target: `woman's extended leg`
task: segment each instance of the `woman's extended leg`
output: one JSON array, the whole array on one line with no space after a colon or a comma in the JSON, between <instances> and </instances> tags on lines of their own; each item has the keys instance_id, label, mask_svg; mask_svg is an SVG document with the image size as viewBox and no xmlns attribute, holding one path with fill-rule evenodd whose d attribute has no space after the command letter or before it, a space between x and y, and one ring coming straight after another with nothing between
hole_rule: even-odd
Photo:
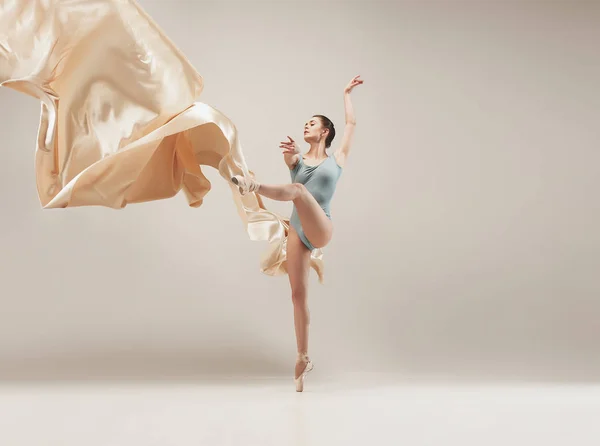
<instances>
[{"instance_id":1,"label":"woman's extended leg","mask_svg":"<svg viewBox=\"0 0 600 446\"><path fill-rule=\"evenodd\" d=\"M297 183L274 185L260 184L253 179L249 179L238 175L232 178L232 182L238 186L242 194L250 192L255 192L265 197L280 201L293 201L295 205L304 233L314 247L319 248L324 247L331 239L333 228L331 221L327 216L316 200L310 193L303 184Z\"/></svg>"},{"instance_id":2,"label":"woman's extended leg","mask_svg":"<svg viewBox=\"0 0 600 446\"><path fill-rule=\"evenodd\" d=\"M298 356L295 369L295 378L298 378L306 366L307 360L304 358L308 351L308 337L310 321L310 315L307 300L308 283L310 267L310 257L311 253L301 240L293 227L290 227L287 242L287 270L291 288L297 346Z\"/></svg>"},{"instance_id":3,"label":"woman's extended leg","mask_svg":"<svg viewBox=\"0 0 600 446\"><path fill-rule=\"evenodd\" d=\"M332 236L333 228L332 223L316 200L310 193L303 184L296 183L281 185L270 185L260 184L257 193L268 198L281 201L293 201L305 235L315 248L322 248L329 242Z\"/></svg>"}]
</instances>

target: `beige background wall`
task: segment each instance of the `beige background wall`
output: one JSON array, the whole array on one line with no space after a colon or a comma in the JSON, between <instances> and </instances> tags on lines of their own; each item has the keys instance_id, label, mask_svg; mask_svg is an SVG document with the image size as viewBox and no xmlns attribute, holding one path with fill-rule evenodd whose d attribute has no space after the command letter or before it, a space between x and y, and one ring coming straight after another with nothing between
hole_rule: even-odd
<instances>
[{"instance_id":1,"label":"beige background wall","mask_svg":"<svg viewBox=\"0 0 600 446\"><path fill-rule=\"evenodd\" d=\"M311 271L311 352L323 378L368 371L470 378L595 380L600 377L599 188L600 144L600 2L486 2L432 1L410 2L227 2L140 0L142 6L184 52L206 80L201 100L223 111L237 125L249 166L264 183L290 181L278 144L287 134L301 141L303 124L313 113L327 114L341 130L343 126L342 88L357 73L366 80L353 94L358 124L353 150L332 205L336 235L325 251L327 284L321 287ZM249 241L226 186L215 170L206 171L214 186L200 209L187 208L183 194L170 200L129 206L123 210L84 208L42 211L37 199L33 160L39 113L38 101L4 88L0 92L0 167L0 378L181 377L202 374L289 374L296 354L288 278L261 275L257 263L265 244ZM291 204L268 202L272 209L290 214Z\"/></svg>"}]
</instances>

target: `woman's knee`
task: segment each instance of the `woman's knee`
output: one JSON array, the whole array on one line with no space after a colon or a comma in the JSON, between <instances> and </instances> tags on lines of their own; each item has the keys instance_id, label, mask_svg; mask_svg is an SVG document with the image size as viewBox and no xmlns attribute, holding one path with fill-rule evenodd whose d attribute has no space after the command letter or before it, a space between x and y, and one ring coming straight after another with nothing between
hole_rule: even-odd
<instances>
[{"instance_id":1,"label":"woman's knee","mask_svg":"<svg viewBox=\"0 0 600 446\"><path fill-rule=\"evenodd\" d=\"M296 287L292 287L292 300L294 304L306 305L307 296L307 292L306 287L302 286L298 286Z\"/></svg>"},{"instance_id":2,"label":"woman's knee","mask_svg":"<svg viewBox=\"0 0 600 446\"><path fill-rule=\"evenodd\" d=\"M292 183L294 188L294 199L296 199L300 198L308 192L304 184L300 183Z\"/></svg>"},{"instance_id":3,"label":"woman's knee","mask_svg":"<svg viewBox=\"0 0 600 446\"><path fill-rule=\"evenodd\" d=\"M292 298L295 315L299 312L304 315L306 323L310 323L310 312L308 306L307 300L307 296L306 292L302 291L296 291L292 290Z\"/></svg>"}]
</instances>

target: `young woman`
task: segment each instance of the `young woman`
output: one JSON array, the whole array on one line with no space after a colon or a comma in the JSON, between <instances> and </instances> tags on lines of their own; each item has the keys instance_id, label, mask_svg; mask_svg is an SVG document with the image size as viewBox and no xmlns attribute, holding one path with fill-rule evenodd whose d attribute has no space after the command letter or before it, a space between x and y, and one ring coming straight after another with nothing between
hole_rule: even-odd
<instances>
[{"instance_id":1,"label":"young woman","mask_svg":"<svg viewBox=\"0 0 600 446\"><path fill-rule=\"evenodd\" d=\"M297 391L302 392L305 375L312 370L313 365L307 354L308 348L309 311L307 303L307 293L310 256L312 249L325 247L331 239L333 231L330 209L330 203L351 147L356 121L350 95L355 87L363 83L359 76L355 76L344 89L345 126L341 145L331 154L326 153L336 134L333 123L324 115L316 115L306 122L304 128L304 141L311 145L309 150L303 155L294 140L288 136L289 141L281 141L285 161L290 170L292 183L283 185L262 184L253 179L237 175L232 178L232 182L238 186L241 194L253 192L274 200L294 202L287 243L287 270L291 287L298 355L296 362L294 379Z\"/></svg>"}]
</instances>

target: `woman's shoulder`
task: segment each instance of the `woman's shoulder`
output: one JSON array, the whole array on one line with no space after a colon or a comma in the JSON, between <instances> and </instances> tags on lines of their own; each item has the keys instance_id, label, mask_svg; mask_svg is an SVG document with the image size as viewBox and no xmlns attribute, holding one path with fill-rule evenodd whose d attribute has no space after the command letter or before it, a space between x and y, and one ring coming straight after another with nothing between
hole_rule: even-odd
<instances>
[{"instance_id":1,"label":"woman's shoulder","mask_svg":"<svg viewBox=\"0 0 600 446\"><path fill-rule=\"evenodd\" d=\"M345 161L345 157L337 151L335 151L331 156L337 165L339 167L343 169Z\"/></svg>"}]
</instances>

